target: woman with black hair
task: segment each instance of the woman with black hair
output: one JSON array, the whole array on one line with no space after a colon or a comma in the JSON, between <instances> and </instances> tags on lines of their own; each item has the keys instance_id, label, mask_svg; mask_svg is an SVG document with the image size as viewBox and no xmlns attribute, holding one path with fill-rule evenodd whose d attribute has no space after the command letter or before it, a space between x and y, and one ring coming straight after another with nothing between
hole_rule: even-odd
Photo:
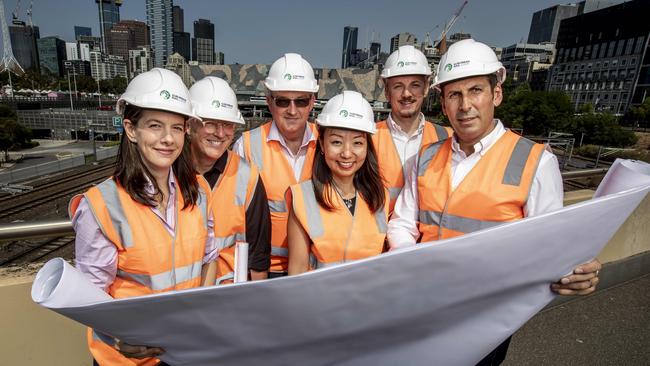
<instances>
[{"instance_id":1,"label":"woman with black hair","mask_svg":"<svg viewBox=\"0 0 650 366\"><path fill-rule=\"evenodd\" d=\"M117 112L123 115L124 134L121 141L115 170L112 177L71 200L70 213L76 233L76 265L90 280L116 299L191 288L201 286L203 264L213 260L214 255L209 238L209 187L204 179L196 174L191 163L188 147L185 143L187 119L194 117L188 91L180 78L171 71L156 68L139 75L130 82L117 104ZM95 362L101 365L149 365L162 364L155 357L163 352L160 348L129 345L89 329L88 336L89 347Z\"/></svg>"},{"instance_id":2,"label":"woman with black hair","mask_svg":"<svg viewBox=\"0 0 650 366\"><path fill-rule=\"evenodd\" d=\"M299 274L310 270L381 254L383 250L388 216L387 193L380 175L371 136L376 131L372 108L359 92L346 91L330 99L316 120L319 133L318 143L312 171L312 179L292 186L287 192L287 203L290 208L288 221L289 275Z\"/></svg>"}]
</instances>

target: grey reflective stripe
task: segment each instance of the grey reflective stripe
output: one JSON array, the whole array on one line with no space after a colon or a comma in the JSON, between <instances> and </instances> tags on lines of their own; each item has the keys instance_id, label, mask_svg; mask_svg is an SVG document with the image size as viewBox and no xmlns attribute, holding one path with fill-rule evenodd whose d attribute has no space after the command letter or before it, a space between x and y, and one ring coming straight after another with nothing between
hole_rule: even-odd
<instances>
[{"instance_id":1,"label":"grey reflective stripe","mask_svg":"<svg viewBox=\"0 0 650 366\"><path fill-rule=\"evenodd\" d=\"M202 214L203 222L205 228L209 227L208 226L208 218L207 195L206 193L201 186L199 186L198 206Z\"/></svg>"},{"instance_id":2,"label":"grey reflective stripe","mask_svg":"<svg viewBox=\"0 0 650 366\"><path fill-rule=\"evenodd\" d=\"M226 237L215 237L214 242L215 243L218 250L222 250L222 249L230 247L234 245L236 241L246 241L246 235L241 233L237 233Z\"/></svg>"},{"instance_id":3,"label":"grey reflective stripe","mask_svg":"<svg viewBox=\"0 0 650 366\"><path fill-rule=\"evenodd\" d=\"M346 260L333 262L326 263L318 261L315 257L314 255L312 260L311 258L310 262L313 269L317 269L330 267L348 262Z\"/></svg>"},{"instance_id":4,"label":"grey reflective stripe","mask_svg":"<svg viewBox=\"0 0 650 366\"><path fill-rule=\"evenodd\" d=\"M201 276L202 261L200 260L191 264L151 276L144 274L136 274L127 272L123 270L117 270L117 276L134 281L155 291L163 290L174 286L178 283L185 282Z\"/></svg>"},{"instance_id":5,"label":"grey reflective stripe","mask_svg":"<svg viewBox=\"0 0 650 366\"><path fill-rule=\"evenodd\" d=\"M268 205L271 213L272 212L287 212L286 204L284 200L280 200L276 201L272 200L268 200Z\"/></svg>"},{"instance_id":6,"label":"grey reflective stripe","mask_svg":"<svg viewBox=\"0 0 650 366\"><path fill-rule=\"evenodd\" d=\"M419 219L423 224L433 225L460 232L465 233L473 232L497 226L506 223L501 221L494 221L480 220L447 214L443 215L439 212L433 211L426 211L420 210Z\"/></svg>"},{"instance_id":7,"label":"grey reflective stripe","mask_svg":"<svg viewBox=\"0 0 650 366\"><path fill-rule=\"evenodd\" d=\"M387 231L387 221L383 207L380 208L380 209L375 212L375 219L380 233L386 233Z\"/></svg>"},{"instance_id":8,"label":"grey reflective stripe","mask_svg":"<svg viewBox=\"0 0 650 366\"><path fill-rule=\"evenodd\" d=\"M433 125L435 129L438 136L438 140L444 140L448 138L449 136L447 130L442 126L438 125L434 123Z\"/></svg>"},{"instance_id":9,"label":"grey reflective stripe","mask_svg":"<svg viewBox=\"0 0 650 366\"><path fill-rule=\"evenodd\" d=\"M93 340L99 341L107 344L111 346L111 347L115 345L116 343L114 338L110 336L104 334L100 332L96 332L93 328L92 331L92 336Z\"/></svg>"},{"instance_id":10,"label":"grey reflective stripe","mask_svg":"<svg viewBox=\"0 0 650 366\"><path fill-rule=\"evenodd\" d=\"M236 206L244 206L246 203L246 197L248 182L250 178L251 172L251 166L242 159L239 163L236 180L235 203Z\"/></svg>"},{"instance_id":11,"label":"grey reflective stripe","mask_svg":"<svg viewBox=\"0 0 650 366\"><path fill-rule=\"evenodd\" d=\"M418 176L423 176L430 163L433 158L437 153L444 142L444 140L430 145L426 147L419 159L418 166Z\"/></svg>"},{"instance_id":12,"label":"grey reflective stripe","mask_svg":"<svg viewBox=\"0 0 650 366\"><path fill-rule=\"evenodd\" d=\"M504 174L502 184L516 186L520 185L525 166L532 149L535 144L533 141L520 137L516 144L514 149L511 155Z\"/></svg>"},{"instance_id":13,"label":"grey reflective stripe","mask_svg":"<svg viewBox=\"0 0 650 366\"><path fill-rule=\"evenodd\" d=\"M258 127L250 131L250 143L251 159L261 172L263 169L263 157L262 146L267 142L262 140L262 127Z\"/></svg>"},{"instance_id":14,"label":"grey reflective stripe","mask_svg":"<svg viewBox=\"0 0 650 366\"><path fill-rule=\"evenodd\" d=\"M305 206L305 211L307 218L307 222L309 235L312 239L320 237L324 235L324 231L320 209L315 197L311 180L310 180L299 183L303 193L303 198Z\"/></svg>"},{"instance_id":15,"label":"grey reflective stripe","mask_svg":"<svg viewBox=\"0 0 650 366\"><path fill-rule=\"evenodd\" d=\"M223 282L227 280L234 280L234 272L230 272L216 279L216 284L219 285Z\"/></svg>"},{"instance_id":16,"label":"grey reflective stripe","mask_svg":"<svg viewBox=\"0 0 650 366\"><path fill-rule=\"evenodd\" d=\"M281 257L288 257L289 251L288 253L288 248L284 248L272 247L271 250L271 254L272 256Z\"/></svg>"},{"instance_id":17,"label":"grey reflective stripe","mask_svg":"<svg viewBox=\"0 0 650 366\"><path fill-rule=\"evenodd\" d=\"M398 197L402 190L402 187L390 187L388 188L389 192L389 195L391 200L395 199Z\"/></svg>"},{"instance_id":18,"label":"grey reflective stripe","mask_svg":"<svg viewBox=\"0 0 650 366\"><path fill-rule=\"evenodd\" d=\"M119 198L117 184L111 178L97 185L102 195L112 223L117 233L120 237L120 240L123 247L128 248L133 247L134 244L133 239L133 235Z\"/></svg>"}]
</instances>

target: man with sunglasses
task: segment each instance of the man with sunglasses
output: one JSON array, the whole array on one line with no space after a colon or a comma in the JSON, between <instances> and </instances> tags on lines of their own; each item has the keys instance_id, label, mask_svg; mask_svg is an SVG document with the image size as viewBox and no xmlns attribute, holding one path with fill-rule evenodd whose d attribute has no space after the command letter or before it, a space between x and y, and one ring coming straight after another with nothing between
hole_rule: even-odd
<instances>
[{"instance_id":1,"label":"man with sunglasses","mask_svg":"<svg viewBox=\"0 0 650 366\"><path fill-rule=\"evenodd\" d=\"M236 124L243 125L245 122L239 110L235 93L224 79L208 76L195 83L190 89L190 96L196 115L202 118L203 122L196 120L190 122L190 143L194 168L205 177L212 188L212 212L214 238L212 256L208 257L208 284L224 284L233 282L235 265L234 252L236 241L244 241L249 243L248 266L251 280L266 279L270 263L270 251L271 227L269 210L264 185L255 166L228 149L232 142Z\"/></svg>"},{"instance_id":2,"label":"man with sunglasses","mask_svg":"<svg viewBox=\"0 0 650 366\"><path fill-rule=\"evenodd\" d=\"M272 120L252 130L243 133L242 137L236 142L233 148L239 155L252 162L258 167L265 186L271 218L271 264L269 278L286 276L288 267L287 228L288 213L284 196L289 186L311 178L311 169L317 141L315 126L307 120L313 108L318 85L311 66L300 54L288 53L273 63L265 80L267 103L272 116Z\"/></svg>"},{"instance_id":3,"label":"man with sunglasses","mask_svg":"<svg viewBox=\"0 0 650 366\"><path fill-rule=\"evenodd\" d=\"M405 183L405 172L409 172L417 158L417 153L421 146L439 141L448 137L452 133L450 129L426 121L421 111L421 107L428 93L431 79L431 69L425 56L421 51L410 45L400 47L389 56L381 75L384 86L385 96L391 107L391 112L386 120L377 122L377 133L373 135L373 142L378 152L378 163L383 177L388 186L390 196L389 207L389 213L393 211L396 200Z\"/></svg>"}]
</instances>

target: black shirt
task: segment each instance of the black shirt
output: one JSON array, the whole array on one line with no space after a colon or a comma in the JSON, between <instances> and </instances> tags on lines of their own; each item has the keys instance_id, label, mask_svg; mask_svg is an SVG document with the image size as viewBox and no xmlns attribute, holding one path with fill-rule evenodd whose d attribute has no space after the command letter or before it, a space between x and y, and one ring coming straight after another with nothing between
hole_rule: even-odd
<instances>
[{"instance_id":1,"label":"black shirt","mask_svg":"<svg viewBox=\"0 0 650 366\"><path fill-rule=\"evenodd\" d=\"M270 267L271 241L271 226L270 215L265 188L263 184L262 179L258 179L250 204L245 213L246 235L246 240L249 244L249 269L260 272L267 271ZM218 159L210 170L203 174L213 189L226 167L228 159L228 155L234 152L228 151ZM219 224L215 222L215 226Z\"/></svg>"}]
</instances>

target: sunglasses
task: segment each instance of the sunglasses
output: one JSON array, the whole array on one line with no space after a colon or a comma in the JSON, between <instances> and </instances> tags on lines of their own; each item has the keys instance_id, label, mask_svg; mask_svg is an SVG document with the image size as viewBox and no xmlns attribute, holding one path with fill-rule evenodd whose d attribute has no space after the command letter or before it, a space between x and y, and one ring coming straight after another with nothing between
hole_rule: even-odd
<instances>
[{"instance_id":1,"label":"sunglasses","mask_svg":"<svg viewBox=\"0 0 650 366\"><path fill-rule=\"evenodd\" d=\"M219 121L206 121L208 122L204 122L204 130L208 133L214 133L220 128L227 132L230 132L234 130L235 124L231 122Z\"/></svg>"},{"instance_id":2,"label":"sunglasses","mask_svg":"<svg viewBox=\"0 0 650 366\"><path fill-rule=\"evenodd\" d=\"M291 99L284 97L272 97L274 96L270 97L273 99L275 106L281 108L285 108L289 107L292 102L294 103L295 107L300 108L304 108L308 106L311 100L311 98L310 97L302 98Z\"/></svg>"}]
</instances>

